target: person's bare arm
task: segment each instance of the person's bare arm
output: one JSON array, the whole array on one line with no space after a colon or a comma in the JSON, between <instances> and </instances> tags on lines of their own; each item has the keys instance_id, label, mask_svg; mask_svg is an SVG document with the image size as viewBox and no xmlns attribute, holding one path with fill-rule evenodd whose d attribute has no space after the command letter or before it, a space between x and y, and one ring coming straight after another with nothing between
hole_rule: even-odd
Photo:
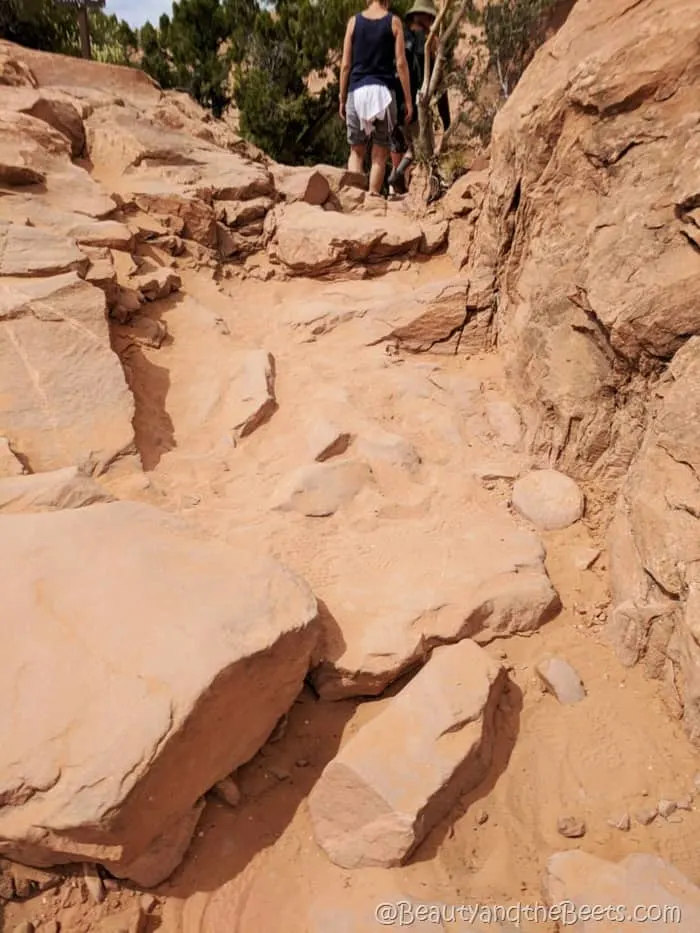
<instances>
[{"instance_id":1,"label":"person's bare arm","mask_svg":"<svg viewBox=\"0 0 700 933\"><path fill-rule=\"evenodd\" d=\"M395 38L395 50L396 66L404 96L406 115L406 124L411 123L413 116L413 105L411 93L409 70L406 55L403 27L401 21L398 17L394 16L393 21L393 30Z\"/></svg>"},{"instance_id":2,"label":"person's bare arm","mask_svg":"<svg viewBox=\"0 0 700 933\"><path fill-rule=\"evenodd\" d=\"M346 104L348 93L349 80L352 66L352 44L355 20L353 16L348 22L345 35L340 75L340 91L339 112L342 119L346 120Z\"/></svg>"}]
</instances>

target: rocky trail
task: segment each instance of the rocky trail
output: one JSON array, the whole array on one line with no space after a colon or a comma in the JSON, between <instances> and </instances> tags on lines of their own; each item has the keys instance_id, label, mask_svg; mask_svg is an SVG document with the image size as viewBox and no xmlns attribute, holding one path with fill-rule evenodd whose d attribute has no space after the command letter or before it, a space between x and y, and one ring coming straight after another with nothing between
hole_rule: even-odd
<instances>
[{"instance_id":1,"label":"rocky trail","mask_svg":"<svg viewBox=\"0 0 700 933\"><path fill-rule=\"evenodd\" d=\"M4 595L0 751L0 929L5 933L267 933L366 933L388 927L485 933L594 933L700 930L697 558L700 459L697 360L700 73L690 37L700 41L700 12L690 2L579 0L565 24L538 54L496 124L489 167L471 167L429 212L416 201L366 202L362 179L331 167L278 167L182 95L162 91L139 72L0 45L0 537ZM532 917L516 905L676 905L681 915L656 922ZM402 902L404 915L377 914L378 906Z\"/></svg>"}]
</instances>

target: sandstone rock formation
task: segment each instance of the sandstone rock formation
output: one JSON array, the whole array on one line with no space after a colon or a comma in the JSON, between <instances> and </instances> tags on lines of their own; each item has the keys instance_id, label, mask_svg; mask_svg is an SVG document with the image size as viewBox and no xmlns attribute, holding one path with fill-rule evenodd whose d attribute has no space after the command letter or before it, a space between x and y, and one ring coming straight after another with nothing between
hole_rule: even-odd
<instances>
[{"instance_id":1,"label":"sandstone rock formation","mask_svg":"<svg viewBox=\"0 0 700 933\"><path fill-rule=\"evenodd\" d=\"M267 234L271 241L269 249L273 257L295 274L317 275L346 270L352 265L375 262L417 252L424 242L424 234L419 225L398 216L348 215L335 211L321 212L307 203L297 202L280 209L270 217Z\"/></svg>"},{"instance_id":2,"label":"sandstone rock formation","mask_svg":"<svg viewBox=\"0 0 700 933\"><path fill-rule=\"evenodd\" d=\"M696 365L700 276L696 115L698 111L700 8L689 0L630 5L623 0L576 3L561 31L540 50L495 122L489 185L476 226L469 262L470 301L477 309L464 330L487 342L495 336L506 360L514 393L528 405L526 443L540 466L557 466L575 477L619 485L634 458L611 533L614 610L608 630L624 664L644 659L650 672L665 679L668 698L694 738L700 737L700 651L694 618L695 502L699 496L697 451L691 440L697 419ZM453 211L467 182L461 181L451 199ZM659 378L662 400L655 398Z\"/></svg>"},{"instance_id":3,"label":"sandstone rock formation","mask_svg":"<svg viewBox=\"0 0 700 933\"><path fill-rule=\"evenodd\" d=\"M67 467L57 470L24 475L11 476L0 480L0 512L21 512L48 511L72 508L79 508L101 502L111 501L112 498L107 491L77 467Z\"/></svg>"},{"instance_id":4,"label":"sandstone rock formation","mask_svg":"<svg viewBox=\"0 0 700 933\"><path fill-rule=\"evenodd\" d=\"M391 519L378 523L373 530L345 534L341 543L328 545L325 581L315 589L326 608L321 617L324 633L319 649L318 664L310 675L315 688L322 698L337 699L349 696L376 695L407 670L421 663L433 646L472 637L482 643L517 633L528 634L554 616L561 604L543 566L544 550L536 535L517 529L507 517L495 510L480 511L473 505L460 533L443 538L432 520L403 521L399 537Z\"/></svg>"},{"instance_id":5,"label":"sandstone rock formation","mask_svg":"<svg viewBox=\"0 0 700 933\"><path fill-rule=\"evenodd\" d=\"M660 396L641 450L626 479L609 536L613 609L607 630L622 662L629 666L643 660L650 675L663 678L674 709L682 713L686 727L695 741L700 741L700 620L698 609L700 578L697 571L699 531L700 467L700 339L693 336L675 356L659 391Z\"/></svg>"},{"instance_id":6,"label":"sandstone rock formation","mask_svg":"<svg viewBox=\"0 0 700 933\"><path fill-rule=\"evenodd\" d=\"M700 889L660 857L640 853L630 855L618 863L612 863L580 851L556 853L549 859L544 884L548 902L569 913L559 918L566 925L583 933L631 933L649 924L664 933L692 933L700 922Z\"/></svg>"},{"instance_id":7,"label":"sandstone rock formation","mask_svg":"<svg viewBox=\"0 0 700 933\"><path fill-rule=\"evenodd\" d=\"M543 462L575 475L622 477L640 443L644 421L644 375L658 371L698 327L700 260L696 244L698 137L694 126L698 104L700 9L692 0L657 0L632 6L624 0L594 0L576 3L559 33L540 50L496 120L492 142L490 182L477 225L470 261L470 301L479 309L467 329L496 333L519 398L529 405L528 442Z\"/></svg>"},{"instance_id":8,"label":"sandstone rock formation","mask_svg":"<svg viewBox=\"0 0 700 933\"><path fill-rule=\"evenodd\" d=\"M333 862L348 869L363 866L390 866L400 864L446 812L459 794L474 787L482 780L490 764L493 745L493 717L505 679L505 671L472 641L464 640L459 645L436 649L430 660L410 684L402 690L386 710L362 729L327 767L308 799L316 839Z\"/></svg>"},{"instance_id":9,"label":"sandstone rock formation","mask_svg":"<svg viewBox=\"0 0 700 933\"><path fill-rule=\"evenodd\" d=\"M209 788L255 754L302 686L316 638L316 602L305 584L273 561L239 554L224 545L192 539L176 519L147 506L123 502L44 514L2 516L0 520L5 578L6 637L13 650L3 654L3 707L14 711L3 720L0 802L0 852L38 867L83 860L105 864L113 874L147 885L157 884L174 869L188 845L198 816L197 801ZM222 725L212 742L212 723Z\"/></svg>"},{"instance_id":10,"label":"sandstone rock formation","mask_svg":"<svg viewBox=\"0 0 700 933\"><path fill-rule=\"evenodd\" d=\"M9 254L13 256L11 244L18 241L13 232L25 230L34 237L27 237L22 253L31 252L32 259L22 259L16 252L11 274L0 280L0 415L3 431L14 449L34 471L67 467L91 456L105 464L133 448L133 403L118 359L110 347L104 292L82 280L75 271L64 271L89 261L74 247L66 247L65 242L30 228L8 225L12 233L8 233ZM59 258L59 251L65 252L65 259ZM17 276L25 268L25 277Z\"/></svg>"}]
</instances>

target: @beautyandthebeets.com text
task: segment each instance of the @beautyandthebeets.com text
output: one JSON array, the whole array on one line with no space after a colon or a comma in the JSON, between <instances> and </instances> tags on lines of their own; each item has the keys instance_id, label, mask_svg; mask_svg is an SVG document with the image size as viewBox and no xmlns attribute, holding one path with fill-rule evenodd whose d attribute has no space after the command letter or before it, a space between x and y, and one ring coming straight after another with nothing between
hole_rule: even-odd
<instances>
[{"instance_id":1,"label":"@beautyandthebeets.com text","mask_svg":"<svg viewBox=\"0 0 700 933\"><path fill-rule=\"evenodd\" d=\"M557 904L466 905L455 905L431 903L417 903L406 900L378 903L375 912L375 919L381 926L410 927L416 924L439 924L460 921L474 923L479 922L485 925L500 923L559 923L562 928L580 923L592 923L596 922L649 924L651 933L655 924L678 925L682 922L682 911L679 905L587 905L564 901Z\"/></svg>"}]
</instances>

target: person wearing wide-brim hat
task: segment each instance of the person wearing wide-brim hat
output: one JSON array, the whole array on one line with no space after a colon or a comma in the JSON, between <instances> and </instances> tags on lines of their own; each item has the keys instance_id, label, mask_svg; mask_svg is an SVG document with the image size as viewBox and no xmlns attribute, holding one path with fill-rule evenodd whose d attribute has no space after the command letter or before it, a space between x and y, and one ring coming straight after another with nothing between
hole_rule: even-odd
<instances>
[{"instance_id":1,"label":"person wearing wide-brim hat","mask_svg":"<svg viewBox=\"0 0 700 933\"><path fill-rule=\"evenodd\" d=\"M425 44L428 35L437 16L437 11L433 0L416 0L404 17L406 53L409 65L413 112L413 118L403 131L399 130L393 134L391 148L394 167L389 179L390 187L399 192L405 189L405 176L413 161L415 144L418 134L418 118L417 97L424 80L425 66ZM451 121L447 92L437 101L438 110L445 132L449 127ZM400 114L404 104L403 96L398 88L397 93L397 101ZM401 117L397 122L398 127L402 127L403 121Z\"/></svg>"}]
</instances>

